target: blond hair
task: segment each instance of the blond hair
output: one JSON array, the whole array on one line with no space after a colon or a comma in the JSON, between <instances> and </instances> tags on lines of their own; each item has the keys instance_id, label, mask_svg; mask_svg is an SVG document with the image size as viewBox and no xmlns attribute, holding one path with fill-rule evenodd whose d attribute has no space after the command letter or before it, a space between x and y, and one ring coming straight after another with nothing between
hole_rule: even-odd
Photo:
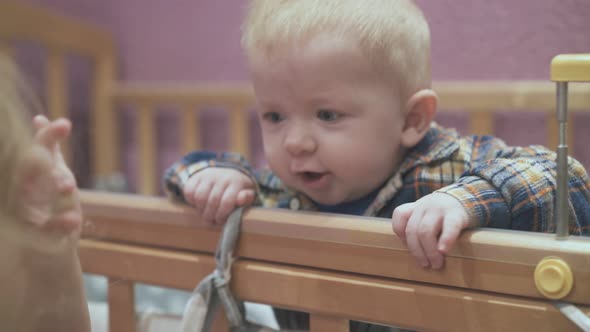
<instances>
[{"instance_id":1,"label":"blond hair","mask_svg":"<svg viewBox=\"0 0 590 332\"><path fill-rule=\"evenodd\" d=\"M401 89L400 93L403 98L407 98L421 89L430 88L431 83L430 64L430 34L428 25L420 9L410 0L252 0L248 8L247 15L242 28L242 45L250 61L261 56L271 56L274 50L304 42L321 33L331 33L337 35L351 35L358 39L360 46L380 72L395 80Z\"/></svg>"},{"instance_id":2,"label":"blond hair","mask_svg":"<svg viewBox=\"0 0 590 332\"><path fill-rule=\"evenodd\" d=\"M5 55L0 54L0 213L13 216L18 206L15 184L17 177L18 166L32 146L32 131L29 125L31 114L31 110L38 109L39 105L28 88L13 61Z\"/></svg>"}]
</instances>

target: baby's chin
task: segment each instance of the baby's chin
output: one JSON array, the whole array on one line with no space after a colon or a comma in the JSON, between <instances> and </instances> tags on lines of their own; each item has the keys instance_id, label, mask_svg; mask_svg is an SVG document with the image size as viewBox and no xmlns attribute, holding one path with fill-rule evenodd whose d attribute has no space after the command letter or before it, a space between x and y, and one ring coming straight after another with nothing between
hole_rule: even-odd
<instances>
[{"instance_id":1,"label":"baby's chin","mask_svg":"<svg viewBox=\"0 0 590 332\"><path fill-rule=\"evenodd\" d=\"M303 190L299 190L302 192L312 200L316 203L323 205L329 206L333 206L350 202L354 201L362 197L338 195L322 194L314 193L310 193Z\"/></svg>"},{"instance_id":2,"label":"baby's chin","mask_svg":"<svg viewBox=\"0 0 590 332\"><path fill-rule=\"evenodd\" d=\"M323 205L332 206L355 201L364 197L373 191L371 190L365 193L366 189L358 190L351 190L346 192L332 188L328 192L314 191L308 189L298 183L289 183L289 181L282 180L284 185L292 191L304 194L314 202Z\"/></svg>"}]
</instances>

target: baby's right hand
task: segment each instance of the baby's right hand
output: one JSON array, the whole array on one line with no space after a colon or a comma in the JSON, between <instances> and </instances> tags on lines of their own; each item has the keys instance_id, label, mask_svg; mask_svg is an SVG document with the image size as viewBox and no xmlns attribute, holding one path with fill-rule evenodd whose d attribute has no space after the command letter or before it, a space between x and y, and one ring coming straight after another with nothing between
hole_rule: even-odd
<instances>
[{"instance_id":1,"label":"baby's right hand","mask_svg":"<svg viewBox=\"0 0 590 332\"><path fill-rule=\"evenodd\" d=\"M253 203L256 195L255 190L255 185L249 177L237 170L229 168L207 168L192 175L184 186L183 193L185 200L190 204L195 206L202 220L212 223L224 223L227 218L236 207L248 205Z\"/></svg>"}]
</instances>

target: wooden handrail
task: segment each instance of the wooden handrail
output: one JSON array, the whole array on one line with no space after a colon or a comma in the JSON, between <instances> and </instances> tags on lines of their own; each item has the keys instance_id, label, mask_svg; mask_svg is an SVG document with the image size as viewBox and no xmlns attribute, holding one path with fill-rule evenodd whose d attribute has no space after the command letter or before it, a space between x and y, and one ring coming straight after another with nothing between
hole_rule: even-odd
<instances>
[{"instance_id":1,"label":"wooden handrail","mask_svg":"<svg viewBox=\"0 0 590 332\"><path fill-rule=\"evenodd\" d=\"M434 81L433 88L440 97L439 107L441 111L458 110L464 110L469 112L507 110L537 111L555 110L555 84L548 81ZM251 86L245 83L227 84L165 84L130 83L118 84L113 90L112 95L115 101L119 102L130 101L134 102L141 101L164 104L182 102L192 104L200 104L217 106L229 103L254 106L255 100ZM590 111L590 86L582 84L572 84L569 90L569 106L572 111Z\"/></svg>"},{"instance_id":2,"label":"wooden handrail","mask_svg":"<svg viewBox=\"0 0 590 332\"><path fill-rule=\"evenodd\" d=\"M536 264L544 257L557 255L566 261L574 270L574 278L578 281L574 290L565 300L580 304L590 305L590 284L579 281L590 280L590 265L587 260L590 249L590 238L574 237L567 241L555 241L554 235L489 229L467 232L462 235L453 251L447 257L445 270L434 272L422 269L399 239L392 234L390 223L384 219L262 209L254 208L245 214L238 254L242 258L275 262L367 275L410 280L541 299L532 277ZM84 237L130 244L207 253L214 253L220 228L200 224L195 213L190 207L170 203L166 199L128 195L117 195L93 192L82 192L82 198L89 225L84 231Z\"/></svg>"},{"instance_id":3,"label":"wooden handrail","mask_svg":"<svg viewBox=\"0 0 590 332\"><path fill-rule=\"evenodd\" d=\"M440 98L440 109L445 110L464 110L469 112L507 110L532 111L555 111L556 99L555 101L556 89L554 82L540 81L456 81L434 82L433 87ZM571 86L569 98L569 106L572 111L590 111L590 86L581 84L575 84Z\"/></svg>"}]
</instances>

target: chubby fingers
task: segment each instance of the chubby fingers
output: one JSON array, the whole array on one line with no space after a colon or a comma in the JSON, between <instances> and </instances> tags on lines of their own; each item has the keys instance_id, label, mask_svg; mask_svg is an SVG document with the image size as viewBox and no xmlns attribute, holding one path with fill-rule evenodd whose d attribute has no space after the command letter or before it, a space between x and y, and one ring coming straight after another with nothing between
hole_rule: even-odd
<instances>
[{"instance_id":1,"label":"chubby fingers","mask_svg":"<svg viewBox=\"0 0 590 332\"><path fill-rule=\"evenodd\" d=\"M256 193L254 189L242 189L238 194L236 200L237 205L240 206L245 206L250 205L254 203L256 197Z\"/></svg>"},{"instance_id":2,"label":"chubby fingers","mask_svg":"<svg viewBox=\"0 0 590 332\"><path fill-rule=\"evenodd\" d=\"M392 227L394 232L398 237L404 241L406 240L406 230L407 224L414 210L416 203L406 203L408 204L403 204L397 207L394 211L392 217Z\"/></svg>"},{"instance_id":3,"label":"chubby fingers","mask_svg":"<svg viewBox=\"0 0 590 332\"><path fill-rule=\"evenodd\" d=\"M221 201L224 196L226 190L230 184L224 181L219 182L215 182L209 191L208 197L206 202L203 208L203 212L202 217L205 221L212 223L216 221L216 217L218 210L219 206L221 205Z\"/></svg>"},{"instance_id":4,"label":"chubby fingers","mask_svg":"<svg viewBox=\"0 0 590 332\"><path fill-rule=\"evenodd\" d=\"M198 175L190 178L184 186L183 192L185 200L196 208L198 212L202 215L209 199L210 193L215 183L211 178L204 177Z\"/></svg>"},{"instance_id":5,"label":"chubby fingers","mask_svg":"<svg viewBox=\"0 0 590 332\"><path fill-rule=\"evenodd\" d=\"M190 178L184 186L183 193L186 201L195 207L202 220L209 223L224 223L227 218L239 203L246 200L241 192L241 185L227 181L219 181L209 177L197 175Z\"/></svg>"},{"instance_id":6,"label":"chubby fingers","mask_svg":"<svg viewBox=\"0 0 590 332\"><path fill-rule=\"evenodd\" d=\"M425 268L430 267L437 269L441 268L444 263L444 255L439 251L438 240L438 235L440 234L442 226L442 216L434 211L428 211L418 206L416 202L401 205L395 209L392 218L392 227L394 232L405 242L413 256L417 259L419 265Z\"/></svg>"},{"instance_id":7,"label":"chubby fingers","mask_svg":"<svg viewBox=\"0 0 590 332\"><path fill-rule=\"evenodd\" d=\"M241 189L241 186L237 185L231 185L226 188L220 201L217 210L215 217L215 222L219 224L223 224L227 219L234 209L239 206L246 206L252 204L254 201L255 195L255 191L251 189Z\"/></svg>"},{"instance_id":8,"label":"chubby fingers","mask_svg":"<svg viewBox=\"0 0 590 332\"><path fill-rule=\"evenodd\" d=\"M412 255L416 258L420 266L426 268L430 266L429 262L426 256L426 254L419 238L418 229L419 231L420 224L424 215L424 210L417 210L413 212L408 221L405 230L405 237L407 246Z\"/></svg>"},{"instance_id":9,"label":"chubby fingers","mask_svg":"<svg viewBox=\"0 0 590 332\"><path fill-rule=\"evenodd\" d=\"M421 263L425 263L424 267L430 267L434 269L438 269L442 268L444 261L444 256L438 249L438 235L440 234L443 223L444 216L438 213L431 211L425 213L417 228L417 236L425 256L421 261Z\"/></svg>"},{"instance_id":10,"label":"chubby fingers","mask_svg":"<svg viewBox=\"0 0 590 332\"><path fill-rule=\"evenodd\" d=\"M445 216L445 218L442 229L442 232L439 239L438 248L439 251L444 254L447 254L454 245L462 230L467 226L465 220L467 219L459 212L453 212Z\"/></svg>"},{"instance_id":11,"label":"chubby fingers","mask_svg":"<svg viewBox=\"0 0 590 332\"><path fill-rule=\"evenodd\" d=\"M244 206L252 204L254 200L255 194L254 190L248 189L242 189L241 185L234 184L230 184L225 190L219 202L215 217L215 222L219 224L223 224L227 219L234 209L239 206Z\"/></svg>"},{"instance_id":12,"label":"chubby fingers","mask_svg":"<svg viewBox=\"0 0 590 332\"><path fill-rule=\"evenodd\" d=\"M229 185L224 191L219 201L218 206L215 212L214 219L215 223L221 224L225 222L235 207L237 201L237 197L241 187L234 185Z\"/></svg>"}]
</instances>

